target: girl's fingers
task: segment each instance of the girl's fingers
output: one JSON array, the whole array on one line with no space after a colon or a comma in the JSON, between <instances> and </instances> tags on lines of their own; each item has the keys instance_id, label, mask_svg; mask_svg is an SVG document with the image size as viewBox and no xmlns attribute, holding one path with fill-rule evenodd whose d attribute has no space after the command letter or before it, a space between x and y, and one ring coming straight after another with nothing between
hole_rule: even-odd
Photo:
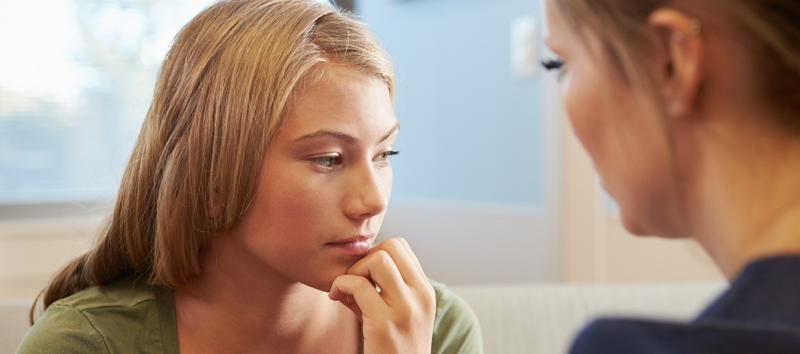
<instances>
[{"instance_id":1,"label":"girl's fingers","mask_svg":"<svg viewBox=\"0 0 800 354\"><path fill-rule=\"evenodd\" d=\"M398 240L403 247L404 245L404 247L408 253L414 256L413 260L417 267L419 274L421 274L424 279L428 279L424 272L424 270L419 260L415 255L409 244L405 238L398 238Z\"/></svg>"},{"instance_id":2,"label":"girl's fingers","mask_svg":"<svg viewBox=\"0 0 800 354\"><path fill-rule=\"evenodd\" d=\"M358 307L348 306L357 314L361 311L362 328L364 339L364 351L368 353L430 353L431 341L436 312L435 292L425 276L417 259L406 242L401 239L390 239L373 248L368 255L349 268L346 275L339 276L334 280L329 297L347 304L351 295ZM380 287L380 292L375 289L374 283Z\"/></svg>"},{"instance_id":3,"label":"girl's fingers","mask_svg":"<svg viewBox=\"0 0 800 354\"><path fill-rule=\"evenodd\" d=\"M381 290L380 294L390 305L395 302L400 301L406 296L407 290L407 286L392 256L385 250L379 249L374 251L356 263L348 269L347 274L357 275L366 277L379 286Z\"/></svg>"},{"instance_id":4,"label":"girl's fingers","mask_svg":"<svg viewBox=\"0 0 800 354\"><path fill-rule=\"evenodd\" d=\"M352 303L353 301L363 315L370 317L379 317L388 312L388 307L379 294L372 283L365 277L357 275L341 275L336 278L333 283L329 292L329 298L336 301L340 301L352 309Z\"/></svg>"},{"instance_id":5,"label":"girl's fingers","mask_svg":"<svg viewBox=\"0 0 800 354\"><path fill-rule=\"evenodd\" d=\"M363 313L361 311L359 307L356 303L353 297L348 295L345 300L346 301L339 301L341 302L347 307L355 314L359 321L361 321Z\"/></svg>"},{"instance_id":6,"label":"girl's fingers","mask_svg":"<svg viewBox=\"0 0 800 354\"><path fill-rule=\"evenodd\" d=\"M400 238L393 238L385 241L375 247L375 250L384 250L391 256L406 284L414 288L428 287L429 283L423 272L416 257L408 245L406 241Z\"/></svg>"}]
</instances>

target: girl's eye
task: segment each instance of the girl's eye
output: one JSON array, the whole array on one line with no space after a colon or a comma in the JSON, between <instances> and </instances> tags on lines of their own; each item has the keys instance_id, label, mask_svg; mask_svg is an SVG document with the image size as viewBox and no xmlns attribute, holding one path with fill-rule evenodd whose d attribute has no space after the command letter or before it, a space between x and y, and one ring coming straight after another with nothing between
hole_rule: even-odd
<instances>
[{"instance_id":1,"label":"girl's eye","mask_svg":"<svg viewBox=\"0 0 800 354\"><path fill-rule=\"evenodd\" d=\"M343 160L341 155L337 153L337 154L324 155L311 158L311 161L321 167L327 169L332 169L342 164Z\"/></svg>"},{"instance_id":2,"label":"girl's eye","mask_svg":"<svg viewBox=\"0 0 800 354\"><path fill-rule=\"evenodd\" d=\"M390 161L391 156L399 155L399 151L393 150L389 150L381 153L377 156L377 162L382 165L387 165Z\"/></svg>"}]
</instances>

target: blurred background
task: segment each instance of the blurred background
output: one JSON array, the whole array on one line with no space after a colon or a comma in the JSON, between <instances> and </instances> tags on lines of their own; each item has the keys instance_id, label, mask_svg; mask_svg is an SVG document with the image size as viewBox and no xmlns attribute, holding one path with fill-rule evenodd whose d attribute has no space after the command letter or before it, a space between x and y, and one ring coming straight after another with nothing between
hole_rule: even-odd
<instances>
[{"instance_id":1,"label":"blurred background","mask_svg":"<svg viewBox=\"0 0 800 354\"><path fill-rule=\"evenodd\" d=\"M722 277L697 245L687 241L668 242L627 235L620 225L613 203L603 192L587 158L571 134L560 105L559 88L554 77L540 71L539 62L546 54L541 44L544 11L538 0L341 0L337 5L352 10L373 30L394 61L397 77L397 113L403 129L397 147L403 153L394 160L395 190L382 235L407 237L432 278L452 284L687 282L717 280ZM152 94L156 74L171 41L182 25L211 2L207 0L73 0L23 1L0 0L0 232L0 297L33 297L56 269L91 246L108 212Z\"/></svg>"}]
</instances>

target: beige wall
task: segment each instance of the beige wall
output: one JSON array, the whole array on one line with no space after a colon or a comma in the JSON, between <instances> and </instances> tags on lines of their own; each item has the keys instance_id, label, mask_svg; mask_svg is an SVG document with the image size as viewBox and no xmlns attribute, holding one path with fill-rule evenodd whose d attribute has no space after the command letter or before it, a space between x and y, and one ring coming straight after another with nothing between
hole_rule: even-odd
<instances>
[{"instance_id":1,"label":"beige wall","mask_svg":"<svg viewBox=\"0 0 800 354\"><path fill-rule=\"evenodd\" d=\"M72 259L89 248L99 226L102 221L102 216L62 219L47 219L4 221L0 222L0 298L33 298L38 293L55 271Z\"/></svg>"},{"instance_id":2,"label":"beige wall","mask_svg":"<svg viewBox=\"0 0 800 354\"><path fill-rule=\"evenodd\" d=\"M688 240L667 240L656 238L644 238L631 235L624 230L618 218L610 218L608 225L606 260L607 266L607 281L622 282L686 282L718 280L724 280L723 276L712 260L696 242Z\"/></svg>"}]
</instances>

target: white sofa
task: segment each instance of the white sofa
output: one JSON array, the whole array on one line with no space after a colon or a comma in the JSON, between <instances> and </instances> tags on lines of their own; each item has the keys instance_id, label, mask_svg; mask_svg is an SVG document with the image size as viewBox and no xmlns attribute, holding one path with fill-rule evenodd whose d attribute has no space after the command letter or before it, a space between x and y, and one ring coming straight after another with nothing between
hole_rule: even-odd
<instances>
[{"instance_id":1,"label":"white sofa","mask_svg":"<svg viewBox=\"0 0 800 354\"><path fill-rule=\"evenodd\" d=\"M473 308L481 322L486 354L547 354L566 353L570 339L585 322L598 315L614 315L655 316L680 320L689 318L724 289L722 284L671 284L667 285L537 285L453 287ZM0 354L12 353L27 330L27 312L30 300L0 300Z\"/></svg>"},{"instance_id":2,"label":"white sofa","mask_svg":"<svg viewBox=\"0 0 800 354\"><path fill-rule=\"evenodd\" d=\"M485 354L555 354L567 352L572 338L581 327L593 318L600 316L619 316L652 317L682 321L690 319L724 289L724 284L701 284L626 285L541 285L454 287L453 289L470 304L481 322Z\"/></svg>"},{"instance_id":3,"label":"white sofa","mask_svg":"<svg viewBox=\"0 0 800 354\"><path fill-rule=\"evenodd\" d=\"M28 315L28 310L31 304L32 300L12 299L0 299L0 354L14 353L17 346L28 329L27 321Z\"/></svg>"}]
</instances>

